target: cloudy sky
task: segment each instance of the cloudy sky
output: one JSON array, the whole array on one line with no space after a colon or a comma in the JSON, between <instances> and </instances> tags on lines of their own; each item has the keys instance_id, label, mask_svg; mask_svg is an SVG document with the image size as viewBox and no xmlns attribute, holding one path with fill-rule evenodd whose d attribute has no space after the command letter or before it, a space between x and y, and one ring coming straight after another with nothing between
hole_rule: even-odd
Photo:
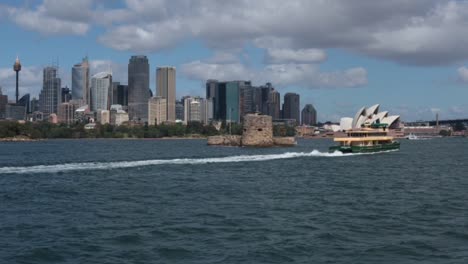
<instances>
[{"instance_id":1,"label":"cloudy sky","mask_svg":"<svg viewBox=\"0 0 468 264\"><path fill-rule=\"evenodd\" d=\"M9 0L0 2L0 26L2 34L0 49L0 86L12 99L14 94L14 74L12 66L18 54L24 67L21 73L21 93L30 92L34 97L40 92L42 81L42 67L58 63L63 84L70 86L71 66L88 54L92 63L92 74L112 67L115 80L127 83L127 67L129 56L141 53L149 57L151 69L151 89L155 90L155 67L168 65L177 67L177 96L190 95L204 95L204 83L206 79L233 80L251 80L256 86L270 81L282 95L287 92L298 92L301 96L301 104L312 103L318 109L320 121L337 120L342 116L352 116L359 107L376 103L393 114L401 114L404 121L433 119L437 111L442 118L468 118L468 1L395 0L389 1L361 0L184 0L30 0L18 1Z\"/></svg>"}]
</instances>

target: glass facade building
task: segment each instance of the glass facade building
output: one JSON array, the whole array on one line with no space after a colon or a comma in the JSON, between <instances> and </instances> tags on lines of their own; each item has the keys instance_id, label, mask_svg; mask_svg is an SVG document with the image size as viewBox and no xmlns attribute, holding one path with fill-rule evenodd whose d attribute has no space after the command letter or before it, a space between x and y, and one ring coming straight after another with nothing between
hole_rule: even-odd
<instances>
[{"instance_id":1,"label":"glass facade building","mask_svg":"<svg viewBox=\"0 0 468 264\"><path fill-rule=\"evenodd\" d=\"M128 68L128 111L130 121L144 122L148 122L148 99L150 98L149 87L149 65L147 57L139 55L141 56L132 56L129 61Z\"/></svg>"},{"instance_id":2,"label":"glass facade building","mask_svg":"<svg viewBox=\"0 0 468 264\"><path fill-rule=\"evenodd\" d=\"M90 92L89 75L90 73L88 59L86 56L81 63L75 64L72 68L72 99L77 100L83 100L84 104L90 105Z\"/></svg>"}]
</instances>

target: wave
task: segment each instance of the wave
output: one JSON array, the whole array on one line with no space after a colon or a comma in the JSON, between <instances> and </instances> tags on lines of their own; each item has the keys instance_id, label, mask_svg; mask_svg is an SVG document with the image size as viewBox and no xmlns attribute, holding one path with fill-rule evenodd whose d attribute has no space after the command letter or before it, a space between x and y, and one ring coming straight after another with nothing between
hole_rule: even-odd
<instances>
[{"instance_id":1,"label":"wave","mask_svg":"<svg viewBox=\"0 0 468 264\"><path fill-rule=\"evenodd\" d=\"M0 174L15 174L38 173L51 173L84 170L101 170L123 168L127 168L147 166L164 165L172 164L175 165L185 165L189 164L194 165L212 163L225 163L248 162L263 161L285 159L289 159L301 157L339 157L357 155L361 154L344 154L340 152L328 153L321 152L317 150L314 150L310 152L288 152L279 154L257 155L244 155L223 157L205 158L165 159L130 161L102 162L71 163L51 165L41 165L18 167L0 167Z\"/></svg>"}]
</instances>

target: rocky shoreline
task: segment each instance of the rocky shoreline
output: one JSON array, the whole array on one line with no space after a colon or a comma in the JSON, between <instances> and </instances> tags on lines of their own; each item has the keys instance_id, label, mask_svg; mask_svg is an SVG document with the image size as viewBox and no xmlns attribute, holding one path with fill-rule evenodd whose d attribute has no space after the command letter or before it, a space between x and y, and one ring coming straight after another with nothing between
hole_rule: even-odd
<instances>
[{"instance_id":1,"label":"rocky shoreline","mask_svg":"<svg viewBox=\"0 0 468 264\"><path fill-rule=\"evenodd\" d=\"M25 137L21 136L19 137L12 137L4 138L0 138L0 142L31 142L38 141L38 139L32 139L28 137Z\"/></svg>"}]
</instances>

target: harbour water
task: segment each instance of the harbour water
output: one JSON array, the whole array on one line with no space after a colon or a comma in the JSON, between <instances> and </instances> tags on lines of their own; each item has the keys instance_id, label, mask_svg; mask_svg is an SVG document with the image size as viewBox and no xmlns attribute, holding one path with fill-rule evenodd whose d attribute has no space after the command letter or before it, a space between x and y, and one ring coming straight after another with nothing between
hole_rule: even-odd
<instances>
[{"instance_id":1,"label":"harbour water","mask_svg":"<svg viewBox=\"0 0 468 264\"><path fill-rule=\"evenodd\" d=\"M401 141L401 151L375 154L355 155L330 154L326 152L332 140L299 140L298 146L290 148L250 148L208 147L205 140L57 140L21 143L0 143L0 263L468 263L468 140L463 138L443 138L423 141Z\"/></svg>"}]
</instances>

